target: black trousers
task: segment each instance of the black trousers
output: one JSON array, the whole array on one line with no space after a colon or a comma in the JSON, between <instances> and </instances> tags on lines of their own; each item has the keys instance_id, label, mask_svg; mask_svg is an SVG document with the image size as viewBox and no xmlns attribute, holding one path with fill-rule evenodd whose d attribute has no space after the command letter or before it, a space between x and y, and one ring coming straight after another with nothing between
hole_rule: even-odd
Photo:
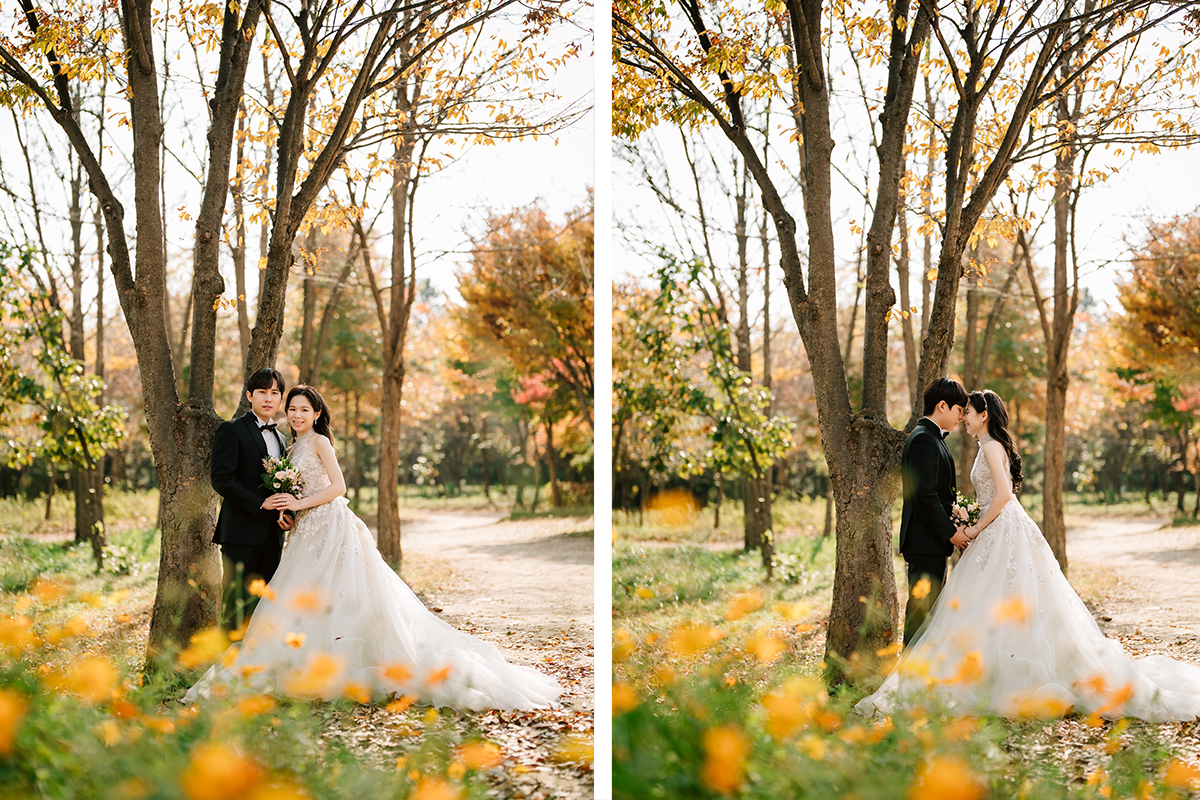
<instances>
[{"instance_id":1,"label":"black trousers","mask_svg":"<svg viewBox=\"0 0 1200 800\"><path fill-rule=\"evenodd\" d=\"M904 638L905 649L911 648L918 638L918 632L945 583L948 557L936 556L915 556L907 559L909 595L905 613ZM926 593L922 578L928 582L928 590Z\"/></svg>"},{"instance_id":2,"label":"black trousers","mask_svg":"<svg viewBox=\"0 0 1200 800\"><path fill-rule=\"evenodd\" d=\"M282 548L282 540L280 536L269 535L267 541L257 546L221 544L223 574L221 627L226 633L243 627L260 598L249 593L250 584L257 578L269 583L279 564Z\"/></svg>"}]
</instances>

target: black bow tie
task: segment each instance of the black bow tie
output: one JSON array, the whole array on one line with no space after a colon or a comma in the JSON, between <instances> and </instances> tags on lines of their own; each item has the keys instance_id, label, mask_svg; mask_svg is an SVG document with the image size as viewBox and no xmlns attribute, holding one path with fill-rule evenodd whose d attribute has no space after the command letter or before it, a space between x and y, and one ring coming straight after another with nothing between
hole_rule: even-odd
<instances>
[{"instance_id":1,"label":"black bow tie","mask_svg":"<svg viewBox=\"0 0 1200 800\"><path fill-rule=\"evenodd\" d=\"M942 439L943 439L947 438L950 434L952 432L948 431L941 431L941 435Z\"/></svg>"},{"instance_id":2,"label":"black bow tie","mask_svg":"<svg viewBox=\"0 0 1200 800\"><path fill-rule=\"evenodd\" d=\"M267 430L274 432L277 428L277 423L269 423L264 425L260 425L259 428L260 431Z\"/></svg>"}]
</instances>

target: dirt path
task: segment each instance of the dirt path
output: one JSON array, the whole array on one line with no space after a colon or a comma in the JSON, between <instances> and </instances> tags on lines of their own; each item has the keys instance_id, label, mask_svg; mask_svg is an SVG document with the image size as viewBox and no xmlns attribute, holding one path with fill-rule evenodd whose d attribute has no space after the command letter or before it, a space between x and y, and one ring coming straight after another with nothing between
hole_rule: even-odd
<instances>
[{"instance_id":1,"label":"dirt path","mask_svg":"<svg viewBox=\"0 0 1200 800\"><path fill-rule=\"evenodd\" d=\"M498 515L434 512L403 522L403 552L438 566L437 573L444 576L422 595L452 625L498 645L516 662L532 665L555 676L566 688L561 709L536 713L496 712L472 716L488 736L501 744L509 758L503 783L496 787L503 796L593 798L592 772L563 751L591 745L594 703L594 568L592 520L579 518L502 521Z\"/></svg>"},{"instance_id":2,"label":"dirt path","mask_svg":"<svg viewBox=\"0 0 1200 800\"><path fill-rule=\"evenodd\" d=\"M1119 639L1133 655L1159 653L1200 665L1200 526L1172 528L1161 520L1148 519L1126 520L1086 520L1068 529L1067 541L1071 580L1090 603L1105 634Z\"/></svg>"}]
</instances>

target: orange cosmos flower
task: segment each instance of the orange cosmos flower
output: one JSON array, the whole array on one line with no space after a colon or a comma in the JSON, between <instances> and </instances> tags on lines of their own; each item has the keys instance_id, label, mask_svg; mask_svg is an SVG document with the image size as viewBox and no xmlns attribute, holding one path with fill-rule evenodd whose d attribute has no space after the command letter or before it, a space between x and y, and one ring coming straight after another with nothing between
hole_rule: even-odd
<instances>
[{"instance_id":1,"label":"orange cosmos flower","mask_svg":"<svg viewBox=\"0 0 1200 800\"><path fill-rule=\"evenodd\" d=\"M983 677L984 673L982 666L982 657L980 652L974 651L967 653L954 676L949 679L948 683L956 683L969 684L978 682Z\"/></svg>"},{"instance_id":2,"label":"orange cosmos flower","mask_svg":"<svg viewBox=\"0 0 1200 800\"><path fill-rule=\"evenodd\" d=\"M612 688L612 694L613 714L614 716L628 712L636 708L640 704L633 690L626 683L615 683Z\"/></svg>"},{"instance_id":3,"label":"orange cosmos flower","mask_svg":"<svg viewBox=\"0 0 1200 800\"><path fill-rule=\"evenodd\" d=\"M189 670L212 663L229 647L228 637L218 628L214 627L192 636L188 647L180 653L177 659L178 665L185 670Z\"/></svg>"},{"instance_id":4,"label":"orange cosmos flower","mask_svg":"<svg viewBox=\"0 0 1200 800\"><path fill-rule=\"evenodd\" d=\"M424 778L418 784L414 791L410 796L410 800L459 800L462 796L461 791L452 784L439 778Z\"/></svg>"},{"instance_id":5,"label":"orange cosmos flower","mask_svg":"<svg viewBox=\"0 0 1200 800\"><path fill-rule=\"evenodd\" d=\"M716 628L701 624L686 623L676 628L668 640L666 646L669 651L676 655L686 657L694 656L723 637L724 633Z\"/></svg>"},{"instance_id":6,"label":"orange cosmos flower","mask_svg":"<svg viewBox=\"0 0 1200 800\"><path fill-rule=\"evenodd\" d=\"M1168 763L1163 779L1163 784L1173 789L1188 790L1200 789L1200 766L1190 764L1178 759L1174 759Z\"/></svg>"},{"instance_id":7,"label":"orange cosmos flower","mask_svg":"<svg viewBox=\"0 0 1200 800\"><path fill-rule=\"evenodd\" d=\"M235 709L242 717L248 718L271 712L275 707L276 704L273 698L263 695L258 695L245 698L236 704Z\"/></svg>"},{"instance_id":8,"label":"orange cosmos flower","mask_svg":"<svg viewBox=\"0 0 1200 800\"><path fill-rule=\"evenodd\" d=\"M757 588L746 592L735 595L730 601L725 615L728 620L737 620L749 613L760 609L763 605L764 600L762 591Z\"/></svg>"},{"instance_id":9,"label":"orange cosmos flower","mask_svg":"<svg viewBox=\"0 0 1200 800\"><path fill-rule=\"evenodd\" d=\"M385 710L391 713L401 713L408 709L418 698L413 695L402 695L401 697L385 706Z\"/></svg>"},{"instance_id":10,"label":"orange cosmos flower","mask_svg":"<svg viewBox=\"0 0 1200 800\"><path fill-rule=\"evenodd\" d=\"M383 674L385 678L398 684L404 684L410 680L412 676L411 672L405 665L399 664L394 664L388 666L383 669Z\"/></svg>"},{"instance_id":11,"label":"orange cosmos flower","mask_svg":"<svg viewBox=\"0 0 1200 800\"><path fill-rule=\"evenodd\" d=\"M451 671L451 666L448 665L429 674L427 678L427 682L429 686L435 686L444 682L447 678Z\"/></svg>"},{"instance_id":12,"label":"orange cosmos flower","mask_svg":"<svg viewBox=\"0 0 1200 800\"><path fill-rule=\"evenodd\" d=\"M0 757L10 756L14 753L17 734L29 707L28 702L23 696L5 689L0 689Z\"/></svg>"},{"instance_id":13,"label":"orange cosmos flower","mask_svg":"<svg viewBox=\"0 0 1200 800\"><path fill-rule=\"evenodd\" d=\"M925 800L925 798L939 798L939 800L980 800L986 795L986 789L971 771L968 764L957 756L935 756L932 760L921 766L908 794L909 800Z\"/></svg>"},{"instance_id":14,"label":"orange cosmos flower","mask_svg":"<svg viewBox=\"0 0 1200 800\"><path fill-rule=\"evenodd\" d=\"M999 623L1012 623L1020 625L1027 623L1029 612L1028 607L1021 597L1012 597L1000 601L993 610L993 619Z\"/></svg>"},{"instance_id":15,"label":"orange cosmos flower","mask_svg":"<svg viewBox=\"0 0 1200 800\"><path fill-rule=\"evenodd\" d=\"M261 766L251 759L226 744L208 743L197 746L193 752L188 765L180 777L180 785L188 800L234 800L250 794L263 780L265 773Z\"/></svg>"},{"instance_id":16,"label":"orange cosmos flower","mask_svg":"<svg viewBox=\"0 0 1200 800\"><path fill-rule=\"evenodd\" d=\"M276 598L276 594L263 579L256 579L250 582L248 589L249 593L258 597L274 601Z\"/></svg>"},{"instance_id":17,"label":"orange cosmos flower","mask_svg":"<svg viewBox=\"0 0 1200 800\"><path fill-rule=\"evenodd\" d=\"M745 761L750 749L749 741L741 730L731 725L725 725L708 729L704 734L703 738L706 760L701 775L704 782L713 790L723 794L732 794L738 791L743 781Z\"/></svg>"},{"instance_id":18,"label":"orange cosmos flower","mask_svg":"<svg viewBox=\"0 0 1200 800\"><path fill-rule=\"evenodd\" d=\"M285 635L285 644L293 648L298 649L302 647L306 638L306 634L290 632Z\"/></svg>"}]
</instances>

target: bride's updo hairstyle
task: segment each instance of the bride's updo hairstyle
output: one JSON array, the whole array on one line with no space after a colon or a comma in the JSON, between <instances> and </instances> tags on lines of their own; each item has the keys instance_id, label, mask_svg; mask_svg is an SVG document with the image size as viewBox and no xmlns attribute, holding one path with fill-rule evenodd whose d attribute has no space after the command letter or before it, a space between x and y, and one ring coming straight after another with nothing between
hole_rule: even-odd
<instances>
[{"instance_id":1,"label":"bride's updo hairstyle","mask_svg":"<svg viewBox=\"0 0 1200 800\"><path fill-rule=\"evenodd\" d=\"M1009 416L1002 400L993 390L971 391L968 401L977 413L988 413L988 435L1002 444L1007 454L1010 466L1014 494L1019 493L1023 480L1021 465L1021 458L1015 447L1015 443L1009 428Z\"/></svg>"},{"instance_id":2,"label":"bride's updo hairstyle","mask_svg":"<svg viewBox=\"0 0 1200 800\"><path fill-rule=\"evenodd\" d=\"M314 422L312 430L324 436L333 443L334 439L331 428L330 411L328 406L319 392L311 386L301 384L295 386L288 392L284 406L285 414L293 398L298 395L303 395L309 402L318 415ZM292 430L293 438L296 432Z\"/></svg>"}]
</instances>

